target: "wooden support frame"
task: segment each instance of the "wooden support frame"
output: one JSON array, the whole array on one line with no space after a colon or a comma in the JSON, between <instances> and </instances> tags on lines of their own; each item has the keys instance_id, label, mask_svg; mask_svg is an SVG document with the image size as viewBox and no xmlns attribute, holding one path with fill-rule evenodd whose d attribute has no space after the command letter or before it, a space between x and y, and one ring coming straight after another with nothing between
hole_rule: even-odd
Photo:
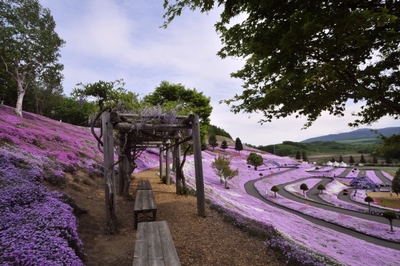
<instances>
[{"instance_id":1,"label":"wooden support frame","mask_svg":"<svg viewBox=\"0 0 400 266\"><path fill-rule=\"evenodd\" d=\"M114 138L113 134L114 130L129 132L137 129L138 135L133 144L142 147L158 147L160 151L160 176L162 179L163 171L163 151L166 150L166 158L165 162L166 174L166 183L170 185L170 157L171 147L174 151L174 161L173 159L178 179L180 174L180 144L192 139L194 154L198 215L205 217L205 203L201 149L199 119L197 115L191 115L187 118L181 117L182 121L178 124L167 125L161 124L148 124L133 128L132 123L128 123L126 118L121 119L119 114L115 112L111 112L111 108L105 108L95 119L92 124L92 133L99 143L99 148L104 154L104 160L103 164L104 168L105 202L107 226L111 233L117 232L117 225L116 186L114 168ZM122 159L119 166L121 174L128 172L128 168L129 160ZM97 136L93 128L98 124L97 122L101 115L102 141L101 137ZM192 129L192 136L182 139L180 132L178 132L183 129ZM121 150L123 146L121 137L118 144ZM175 140L174 146L169 145L170 140ZM120 193L123 187L119 187Z\"/></svg>"}]
</instances>

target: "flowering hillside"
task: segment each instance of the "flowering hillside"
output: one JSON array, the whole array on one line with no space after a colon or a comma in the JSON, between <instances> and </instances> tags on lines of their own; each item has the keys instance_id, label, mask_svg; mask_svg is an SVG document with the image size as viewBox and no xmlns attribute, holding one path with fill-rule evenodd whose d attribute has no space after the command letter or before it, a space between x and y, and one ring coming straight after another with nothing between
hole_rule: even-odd
<instances>
[{"instance_id":1,"label":"flowering hillside","mask_svg":"<svg viewBox=\"0 0 400 266\"><path fill-rule=\"evenodd\" d=\"M97 148L97 143L88 128L74 126L25 112L23 119L15 116L12 108L0 104L0 265L82 265L85 254L82 242L77 233L78 224L68 197L59 192L51 192L43 185L47 183L62 187L65 183L68 176L83 172L90 176L101 176L102 155ZM231 147L225 150L216 147L214 152L207 150L202 153L205 195L212 205L231 217L235 224L245 229L261 232L265 237L265 243L268 248L279 249L286 257L288 265L396 265L400 258L400 252L394 249L383 247L313 223L285 210L275 207L279 205L324 220L329 216L329 222L363 233L378 237L399 240L400 235L397 231L389 233L388 226L383 226L371 221L359 220L340 214L333 214L292 201L279 195L275 198L270 191L271 186L295 182L284 188L294 194L303 194L299 189L299 182L305 182L310 188L317 183L317 178L323 176L333 178L344 171L339 168L324 168L316 171L314 165L298 163L290 158L264 153L260 153L265 163L255 170L247 165L246 158L252 152L260 152L253 149L246 149L238 153ZM230 180L226 189L213 170L211 165L216 156L221 153L231 158L231 167L239 170L239 175ZM149 149L136 160L136 173L159 165L158 149ZM184 169L188 186L195 188L195 173L193 156L188 156ZM337 202L334 197L345 186L335 181L327 186L325 195L327 201ZM245 184L255 180L254 187L270 204L248 194L245 189ZM346 177L356 176L358 172L351 172ZM370 178L377 181L372 172ZM350 203L348 209L354 209Z\"/></svg>"},{"instance_id":2,"label":"flowering hillside","mask_svg":"<svg viewBox=\"0 0 400 266\"><path fill-rule=\"evenodd\" d=\"M101 175L102 156L97 147L97 143L88 128L74 126L30 113L24 112L22 119L14 114L14 109L0 104L0 253L0 265L83 265L82 260L85 255L82 243L77 233L77 220L73 213L73 208L67 204L69 198L58 192L51 192L43 185L44 181L61 186L65 183L66 175L82 171L92 176ZM141 170L147 169L158 165L158 160L144 152L143 159L137 162Z\"/></svg>"}]
</instances>

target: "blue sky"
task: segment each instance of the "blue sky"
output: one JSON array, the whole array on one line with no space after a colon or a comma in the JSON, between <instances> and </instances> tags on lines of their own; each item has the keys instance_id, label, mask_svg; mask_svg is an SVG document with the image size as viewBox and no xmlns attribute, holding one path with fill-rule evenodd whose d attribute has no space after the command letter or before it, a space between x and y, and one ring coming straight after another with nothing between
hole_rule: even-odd
<instances>
[{"instance_id":1,"label":"blue sky","mask_svg":"<svg viewBox=\"0 0 400 266\"><path fill-rule=\"evenodd\" d=\"M60 37L66 41L66 45L61 49L61 61L64 65L64 94L69 95L77 83L93 83L100 80L107 81L122 79L126 82L125 89L139 94L141 97L152 92L164 80L173 83L180 83L189 88L195 88L210 98L213 109L211 123L227 131L234 138L239 137L243 143L258 145L276 144L286 140L299 141L318 136L351 131L347 124L353 120L350 114L360 107L352 105L348 107L348 114L343 118L334 117L324 113L310 129L300 130L307 119L285 118L261 125L257 123L262 116L255 114L232 114L228 105L218 104L220 100L229 98L242 91L242 81L229 77L231 73L241 68L244 60L236 58L220 59L216 54L222 46L213 24L218 20L219 14L218 9L206 14L187 10L174 20L167 29L159 28L163 23L163 1L159 0L79 0L40 0L42 6L50 9L57 25L56 30ZM376 129L395 126L400 126L398 122L390 118L385 118L370 127Z\"/></svg>"}]
</instances>

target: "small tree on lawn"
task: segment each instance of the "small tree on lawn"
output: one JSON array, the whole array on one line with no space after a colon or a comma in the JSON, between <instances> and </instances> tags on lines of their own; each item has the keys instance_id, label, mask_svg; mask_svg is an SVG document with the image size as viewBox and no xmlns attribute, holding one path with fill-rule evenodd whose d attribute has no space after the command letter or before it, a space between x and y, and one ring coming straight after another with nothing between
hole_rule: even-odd
<instances>
[{"instance_id":1,"label":"small tree on lawn","mask_svg":"<svg viewBox=\"0 0 400 266\"><path fill-rule=\"evenodd\" d=\"M383 217L384 217L389 220L392 233L394 231L393 228L393 227L392 223L393 219L397 219L398 217L398 216L395 211L390 210L388 210L383 212Z\"/></svg>"},{"instance_id":2,"label":"small tree on lawn","mask_svg":"<svg viewBox=\"0 0 400 266\"><path fill-rule=\"evenodd\" d=\"M300 160L301 159L301 155L300 151L297 150L296 154L295 159Z\"/></svg>"},{"instance_id":3,"label":"small tree on lawn","mask_svg":"<svg viewBox=\"0 0 400 266\"><path fill-rule=\"evenodd\" d=\"M279 190L279 187L277 186L273 186L271 189L272 192L274 192L275 199L276 197L276 192L280 191Z\"/></svg>"},{"instance_id":4,"label":"small tree on lawn","mask_svg":"<svg viewBox=\"0 0 400 266\"><path fill-rule=\"evenodd\" d=\"M366 163L366 161L363 155L364 154L361 154L360 163L364 163L362 164Z\"/></svg>"},{"instance_id":5,"label":"small tree on lawn","mask_svg":"<svg viewBox=\"0 0 400 266\"><path fill-rule=\"evenodd\" d=\"M309 190L308 186L304 183L303 182L300 186L300 189L303 190L303 196L305 196L305 191Z\"/></svg>"},{"instance_id":6,"label":"small tree on lawn","mask_svg":"<svg viewBox=\"0 0 400 266\"><path fill-rule=\"evenodd\" d=\"M217 141L216 136L215 134L211 134L208 141L210 146L212 146L214 152L214 148L218 146L218 142Z\"/></svg>"},{"instance_id":7,"label":"small tree on lawn","mask_svg":"<svg viewBox=\"0 0 400 266\"><path fill-rule=\"evenodd\" d=\"M257 170L257 167L262 165L263 164L263 160L262 156L256 153L250 153L247 159L247 163L254 166L254 169Z\"/></svg>"},{"instance_id":8,"label":"small tree on lawn","mask_svg":"<svg viewBox=\"0 0 400 266\"><path fill-rule=\"evenodd\" d=\"M342 155L340 155L339 160L340 163L343 162L343 158Z\"/></svg>"},{"instance_id":9,"label":"small tree on lawn","mask_svg":"<svg viewBox=\"0 0 400 266\"><path fill-rule=\"evenodd\" d=\"M373 163L375 164L379 163L378 162L376 155L373 155Z\"/></svg>"},{"instance_id":10,"label":"small tree on lawn","mask_svg":"<svg viewBox=\"0 0 400 266\"><path fill-rule=\"evenodd\" d=\"M221 155L218 155L218 157L214 159L211 166L214 170L217 175L220 179L220 183L222 183L224 182L223 178L223 174L224 168L228 167L230 163L230 160Z\"/></svg>"},{"instance_id":11,"label":"small tree on lawn","mask_svg":"<svg viewBox=\"0 0 400 266\"><path fill-rule=\"evenodd\" d=\"M229 180L238 175L239 171L237 170L239 169L233 170L230 168L230 159L225 157L222 155L218 155L218 157L214 159L214 161L211 166L219 177L221 183L225 183L225 188L228 188L227 183L228 185L228 180Z\"/></svg>"},{"instance_id":12,"label":"small tree on lawn","mask_svg":"<svg viewBox=\"0 0 400 266\"><path fill-rule=\"evenodd\" d=\"M309 161L308 160L307 153L304 151L302 151L302 160L305 162Z\"/></svg>"},{"instance_id":13,"label":"small tree on lawn","mask_svg":"<svg viewBox=\"0 0 400 266\"><path fill-rule=\"evenodd\" d=\"M227 150L228 146L227 141L225 140L223 140L220 147L225 151L226 148Z\"/></svg>"},{"instance_id":14,"label":"small tree on lawn","mask_svg":"<svg viewBox=\"0 0 400 266\"><path fill-rule=\"evenodd\" d=\"M370 214L371 212L370 203L375 201L374 200L372 197L368 196L363 200L368 203L369 211Z\"/></svg>"},{"instance_id":15,"label":"small tree on lawn","mask_svg":"<svg viewBox=\"0 0 400 266\"><path fill-rule=\"evenodd\" d=\"M352 157L354 156L350 156L349 161L350 164L354 164L355 162L354 158Z\"/></svg>"},{"instance_id":16,"label":"small tree on lawn","mask_svg":"<svg viewBox=\"0 0 400 266\"><path fill-rule=\"evenodd\" d=\"M232 169L228 166L229 167L224 168L223 172L225 188L228 189L229 189L228 185L228 181L239 174L239 170L237 169L234 170Z\"/></svg>"},{"instance_id":17,"label":"small tree on lawn","mask_svg":"<svg viewBox=\"0 0 400 266\"><path fill-rule=\"evenodd\" d=\"M320 193L323 194L323 190L325 190L326 189L324 185L323 184L319 184L317 188L319 191L320 189Z\"/></svg>"}]
</instances>

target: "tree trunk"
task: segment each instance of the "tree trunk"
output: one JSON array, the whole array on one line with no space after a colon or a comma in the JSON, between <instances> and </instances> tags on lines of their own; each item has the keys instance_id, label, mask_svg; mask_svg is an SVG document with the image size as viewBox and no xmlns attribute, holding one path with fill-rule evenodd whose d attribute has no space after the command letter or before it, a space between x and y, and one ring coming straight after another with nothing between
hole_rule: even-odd
<instances>
[{"instance_id":1,"label":"tree trunk","mask_svg":"<svg viewBox=\"0 0 400 266\"><path fill-rule=\"evenodd\" d=\"M22 80L17 80L17 101L15 109L15 113L20 117L22 117L22 109L24 96L26 91L23 87Z\"/></svg>"}]
</instances>

